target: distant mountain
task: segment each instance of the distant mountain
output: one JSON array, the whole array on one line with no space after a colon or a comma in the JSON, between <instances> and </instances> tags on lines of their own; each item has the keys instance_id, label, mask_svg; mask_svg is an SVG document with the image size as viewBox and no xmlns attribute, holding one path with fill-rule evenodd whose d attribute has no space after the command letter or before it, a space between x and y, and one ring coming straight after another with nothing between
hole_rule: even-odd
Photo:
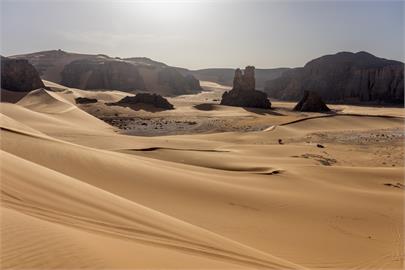
<instances>
[{"instance_id":1,"label":"distant mountain","mask_svg":"<svg viewBox=\"0 0 405 270\"><path fill-rule=\"evenodd\" d=\"M196 70L189 70L180 68L178 70L184 74L190 74L200 80L209 81L215 82L223 85L232 86L234 74L235 74L235 69L225 68L212 68ZM290 68L276 68L272 69L255 69L256 83L256 89L263 89L266 81L274 79L279 77L286 71Z\"/></svg>"},{"instance_id":2,"label":"distant mountain","mask_svg":"<svg viewBox=\"0 0 405 270\"><path fill-rule=\"evenodd\" d=\"M198 80L191 75L183 75L177 69L160 62L155 61L145 57L119 58L100 54L96 55L71 53L60 50L52 50L21 55L12 56L11 58L18 59L26 59L37 69L42 79L48 80L54 82L70 87L82 89L112 89L126 91L141 91L158 93L164 95L178 95L198 92L202 90Z\"/></svg>"},{"instance_id":3,"label":"distant mountain","mask_svg":"<svg viewBox=\"0 0 405 270\"><path fill-rule=\"evenodd\" d=\"M265 90L271 97L284 100L298 100L305 90L314 91L318 93L324 101L331 102L354 103L362 102L377 103L393 103L404 104L404 63L397 61L380 58L366 52L350 53L352 52L340 52L333 55L326 55L313 60L307 63L304 67L292 69L286 72L280 77L266 82L265 86Z\"/></svg>"}]
</instances>

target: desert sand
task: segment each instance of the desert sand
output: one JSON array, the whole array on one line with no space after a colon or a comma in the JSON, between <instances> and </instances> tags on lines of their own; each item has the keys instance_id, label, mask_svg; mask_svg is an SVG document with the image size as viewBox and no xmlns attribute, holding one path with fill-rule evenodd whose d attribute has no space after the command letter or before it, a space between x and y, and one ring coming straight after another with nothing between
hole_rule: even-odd
<instances>
[{"instance_id":1,"label":"desert sand","mask_svg":"<svg viewBox=\"0 0 405 270\"><path fill-rule=\"evenodd\" d=\"M180 269L402 269L404 265L404 149L403 151L405 109L341 105L330 105L335 114L304 113L292 112L293 103L273 101L272 111L252 110L218 105L218 100L227 87L207 82L201 84L207 91L198 94L168 98L176 107L171 111L154 111L149 108L134 110L104 104L120 100L126 93L115 91L94 92L68 88L45 81L54 91L38 89L24 96L15 97L9 92L1 104L1 268L60 269L79 268ZM97 97L98 103L75 105L74 97Z\"/></svg>"}]
</instances>

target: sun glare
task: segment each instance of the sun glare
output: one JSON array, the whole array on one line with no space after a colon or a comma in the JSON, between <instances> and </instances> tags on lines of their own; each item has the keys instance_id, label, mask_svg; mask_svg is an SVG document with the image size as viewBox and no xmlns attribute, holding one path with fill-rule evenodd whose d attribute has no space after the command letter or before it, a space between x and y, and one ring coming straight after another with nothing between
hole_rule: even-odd
<instances>
[{"instance_id":1,"label":"sun glare","mask_svg":"<svg viewBox=\"0 0 405 270\"><path fill-rule=\"evenodd\" d=\"M152 19L163 20L178 20L186 18L192 16L195 11L193 7L196 3L191 1L174 1L169 0L165 1L146 1L141 3L140 7L143 15L148 16Z\"/></svg>"}]
</instances>

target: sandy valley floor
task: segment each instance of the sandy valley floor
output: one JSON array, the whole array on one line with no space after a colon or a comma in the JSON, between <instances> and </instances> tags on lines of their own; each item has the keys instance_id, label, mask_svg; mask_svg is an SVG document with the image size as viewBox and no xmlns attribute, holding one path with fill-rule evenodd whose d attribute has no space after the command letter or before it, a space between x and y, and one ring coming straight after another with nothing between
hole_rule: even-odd
<instances>
[{"instance_id":1,"label":"sandy valley floor","mask_svg":"<svg viewBox=\"0 0 405 270\"><path fill-rule=\"evenodd\" d=\"M238 108L218 105L221 94L227 87L205 82L206 93L170 98L176 109L172 111L157 111L146 107L137 111L104 104L121 99L126 93L114 91L92 92L65 88L46 82L57 91L35 90L15 103L1 103L1 268L49 269L54 268L235 269L402 269L404 265L404 109L334 105L335 114L292 113L293 103L273 102L273 110L267 111ZM97 97L99 103L75 106L74 97ZM4 92L9 100L13 94Z\"/></svg>"}]
</instances>

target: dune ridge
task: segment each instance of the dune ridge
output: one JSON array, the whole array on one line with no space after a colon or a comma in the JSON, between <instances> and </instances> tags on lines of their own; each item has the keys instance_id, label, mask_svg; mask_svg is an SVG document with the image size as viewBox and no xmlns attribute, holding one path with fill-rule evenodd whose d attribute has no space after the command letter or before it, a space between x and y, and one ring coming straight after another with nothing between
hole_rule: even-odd
<instances>
[{"instance_id":1,"label":"dune ridge","mask_svg":"<svg viewBox=\"0 0 405 270\"><path fill-rule=\"evenodd\" d=\"M109 235L141 241L224 259L258 267L275 268L280 267L288 269L301 269L289 262L281 260L239 244L167 216L90 186L73 179L60 180L63 176L44 168L39 168L34 164L28 164L24 161L5 153L1 153L7 158L3 161L5 166L3 172L7 180L2 187L3 194L2 199L3 206L43 219ZM31 167L31 174L28 180L24 173L7 169L19 167L17 166ZM28 196L20 190L31 190L34 195ZM38 180L33 183L32 178ZM38 176L34 175L38 172Z\"/></svg>"}]
</instances>

